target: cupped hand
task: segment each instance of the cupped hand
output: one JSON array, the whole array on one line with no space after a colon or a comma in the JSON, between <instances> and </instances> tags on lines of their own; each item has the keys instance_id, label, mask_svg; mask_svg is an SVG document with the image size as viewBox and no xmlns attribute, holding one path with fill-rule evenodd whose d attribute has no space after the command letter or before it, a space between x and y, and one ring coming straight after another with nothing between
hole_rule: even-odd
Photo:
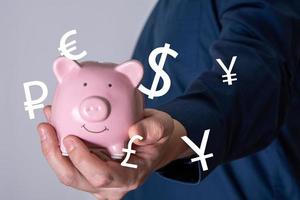
<instances>
[{"instance_id":1,"label":"cupped hand","mask_svg":"<svg viewBox=\"0 0 300 200\"><path fill-rule=\"evenodd\" d=\"M99 152L91 152L83 141L77 137L73 136L66 137L63 142L68 152L68 157L62 156L55 128L48 123L42 123L38 125L38 130L40 134L42 151L49 164L54 171L58 178L63 184L92 194L98 199L116 200L121 199L128 192L135 189L142 184L145 180L152 172L178 157L184 150L183 144L179 143L180 148L178 148L178 141L174 136L174 130L179 130L180 135L185 135L185 130L177 121L172 119L168 114L154 109L145 109L144 114L144 118L129 128L129 138L137 134L142 136L144 140L135 140L134 150L136 150L136 154L131 154L130 158L128 162L139 166L135 169L121 166L120 162L111 159ZM51 107L46 105L44 112L48 121L51 117ZM177 145L177 150L174 151L169 149L172 145Z\"/></svg>"}]
</instances>

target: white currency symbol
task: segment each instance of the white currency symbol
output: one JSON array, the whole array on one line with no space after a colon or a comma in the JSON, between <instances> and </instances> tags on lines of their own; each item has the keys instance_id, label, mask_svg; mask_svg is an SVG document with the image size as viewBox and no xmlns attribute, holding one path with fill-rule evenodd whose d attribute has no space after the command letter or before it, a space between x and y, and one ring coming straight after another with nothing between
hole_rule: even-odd
<instances>
[{"instance_id":1,"label":"white currency symbol","mask_svg":"<svg viewBox=\"0 0 300 200\"><path fill-rule=\"evenodd\" d=\"M77 34L76 30L71 30L64 34L60 40L60 47L58 49L61 53L61 55L63 55L68 58L72 60L78 60L82 58L87 55L87 52L85 51L81 52L80 54L76 55L71 54L71 52L72 52L78 48L76 46L70 47L71 46L76 44L76 40L72 40L71 42L67 43L66 42L67 39L72 35ZM68 48L69 47L71 48Z\"/></svg>"},{"instance_id":2,"label":"white currency symbol","mask_svg":"<svg viewBox=\"0 0 300 200\"><path fill-rule=\"evenodd\" d=\"M172 49L170 49L170 44L166 43L165 43L164 47L159 47L153 50L150 54L148 60L150 66L156 73L150 90L145 87L141 84L138 89L145 94L147 94L149 99L154 99L152 98L162 96L167 93L170 88L171 84L171 81L168 75L163 69L164 64L168 55L170 55L174 58L176 58L178 54L177 52ZM159 82L160 77L162 77L164 83L162 88L158 91L156 90ZM158 54L161 54L160 61L159 59L159 63L157 66L156 60L156 56L157 58Z\"/></svg>"},{"instance_id":3,"label":"white currency symbol","mask_svg":"<svg viewBox=\"0 0 300 200\"><path fill-rule=\"evenodd\" d=\"M136 168L139 167L135 164L133 164L127 163L129 159L131 154L135 154L136 152L136 150L132 150L132 145L134 141L135 140L137 139L142 140L143 138L142 136L138 135L134 135L130 140L128 143L128 147L127 147L128 149L123 148L122 151L126 153L127 153L123 161L122 160L121 166L132 168Z\"/></svg>"},{"instance_id":4,"label":"white currency symbol","mask_svg":"<svg viewBox=\"0 0 300 200\"><path fill-rule=\"evenodd\" d=\"M228 82L228 85L232 85L233 80L234 81L237 81L237 78L231 78L237 75L235 74L237 73L232 73L231 75L231 71L232 71L234 65L237 58L237 56L233 56L230 64L230 65L228 70L224 64L221 59L216 59L219 64L223 70L224 70L226 74L221 76L224 78L228 78L225 80L222 81L224 82Z\"/></svg>"},{"instance_id":5,"label":"white currency symbol","mask_svg":"<svg viewBox=\"0 0 300 200\"><path fill-rule=\"evenodd\" d=\"M27 82L23 83L25 95L26 101L24 102L25 110L26 111L28 111L30 120L35 118L34 110L36 109L40 109L44 107L44 103L43 105L42 103L46 98L48 94L48 90L46 84L40 81L30 81L32 82ZM42 92L42 94L38 99L32 100L30 89L31 86L38 86L41 88Z\"/></svg>"},{"instance_id":6,"label":"white currency symbol","mask_svg":"<svg viewBox=\"0 0 300 200\"><path fill-rule=\"evenodd\" d=\"M181 137L194 151L194 152L198 154L198 157L193 158L192 157L191 162L195 162L200 160L203 171L209 170L208 169L208 167L206 161L207 158L213 157L213 153L207 154L205 156L205 150L207 142L209 135L210 129L206 129L208 130L205 130L201 143L200 148L198 148L196 144L195 144L186 136Z\"/></svg>"}]
</instances>

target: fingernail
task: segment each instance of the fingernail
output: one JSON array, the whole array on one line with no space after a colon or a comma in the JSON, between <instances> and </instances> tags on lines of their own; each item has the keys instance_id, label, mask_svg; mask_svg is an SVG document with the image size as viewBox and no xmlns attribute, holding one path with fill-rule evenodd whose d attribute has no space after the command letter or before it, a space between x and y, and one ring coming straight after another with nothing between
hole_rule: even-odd
<instances>
[{"instance_id":1,"label":"fingernail","mask_svg":"<svg viewBox=\"0 0 300 200\"><path fill-rule=\"evenodd\" d=\"M67 150L67 152L71 152L75 147L73 140L69 139L65 139L67 140L64 140L64 144Z\"/></svg>"},{"instance_id":2,"label":"fingernail","mask_svg":"<svg viewBox=\"0 0 300 200\"><path fill-rule=\"evenodd\" d=\"M47 135L46 131L42 128L42 130L41 128L39 132L40 138L41 141L45 141L47 139Z\"/></svg>"},{"instance_id":3,"label":"fingernail","mask_svg":"<svg viewBox=\"0 0 300 200\"><path fill-rule=\"evenodd\" d=\"M48 122L50 122L50 116L46 113L45 112L45 117Z\"/></svg>"}]
</instances>

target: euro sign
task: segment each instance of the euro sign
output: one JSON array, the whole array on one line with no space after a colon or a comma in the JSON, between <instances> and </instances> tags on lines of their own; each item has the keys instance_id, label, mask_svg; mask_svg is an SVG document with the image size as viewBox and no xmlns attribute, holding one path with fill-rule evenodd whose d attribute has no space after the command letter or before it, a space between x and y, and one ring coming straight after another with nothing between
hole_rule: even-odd
<instances>
[{"instance_id":1,"label":"euro sign","mask_svg":"<svg viewBox=\"0 0 300 200\"><path fill-rule=\"evenodd\" d=\"M170 44L166 43L165 43L164 47L160 47L153 50L150 54L148 60L150 66L156 73L150 89L149 89L142 85L140 85L138 89L142 92L142 93L147 94L149 99L154 99L152 98L157 97L165 95L169 90L171 85L171 81L169 76L168 75L163 69L167 56L170 55L174 58L176 58L178 54L177 52L172 49L170 49ZM160 78L162 78L163 82L163 86L161 89L157 90L158 83ZM160 59L158 65L156 62L156 57L160 54L161 54Z\"/></svg>"},{"instance_id":2,"label":"euro sign","mask_svg":"<svg viewBox=\"0 0 300 200\"><path fill-rule=\"evenodd\" d=\"M72 40L71 42L67 43L66 40L72 35L78 34L76 30L72 30L70 31L69 31L63 35L60 41L60 47L58 49L61 53L61 55L66 57L72 60L78 60L86 56L88 52L84 51L79 54L77 56L70 53L74 51L78 48L76 46L72 46L76 44L76 40Z\"/></svg>"}]
</instances>

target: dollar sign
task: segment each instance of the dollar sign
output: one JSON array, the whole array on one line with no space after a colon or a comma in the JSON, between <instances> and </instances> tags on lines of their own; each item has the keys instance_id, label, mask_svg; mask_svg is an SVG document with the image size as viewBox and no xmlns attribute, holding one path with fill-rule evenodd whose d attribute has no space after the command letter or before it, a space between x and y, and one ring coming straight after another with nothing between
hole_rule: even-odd
<instances>
[{"instance_id":1,"label":"dollar sign","mask_svg":"<svg viewBox=\"0 0 300 200\"><path fill-rule=\"evenodd\" d=\"M63 35L60 41L60 47L58 49L61 53L61 55L63 55L68 58L72 60L78 60L82 58L87 55L87 52L85 51L81 52L80 54L76 55L71 54L71 52L72 52L78 48L76 46L72 46L76 44L76 40L72 40L71 42L67 43L66 40L72 35L78 34L76 30L72 30L70 31L69 31ZM67 48L70 47L69 49Z\"/></svg>"},{"instance_id":2,"label":"dollar sign","mask_svg":"<svg viewBox=\"0 0 300 200\"><path fill-rule=\"evenodd\" d=\"M164 47L159 47L153 50L150 54L148 60L150 66L156 73L153 81L150 90L141 84L138 89L145 94L147 94L149 99L154 99L152 98L162 96L167 93L170 88L171 84L171 81L167 73L163 70L164 64L168 55L170 55L174 58L176 58L178 54L175 50L171 49L170 48L170 44L166 43L165 43ZM156 90L159 82L160 76L163 80L163 86L160 90ZM156 57L160 54L161 54L161 56L158 65L156 62Z\"/></svg>"}]
</instances>

